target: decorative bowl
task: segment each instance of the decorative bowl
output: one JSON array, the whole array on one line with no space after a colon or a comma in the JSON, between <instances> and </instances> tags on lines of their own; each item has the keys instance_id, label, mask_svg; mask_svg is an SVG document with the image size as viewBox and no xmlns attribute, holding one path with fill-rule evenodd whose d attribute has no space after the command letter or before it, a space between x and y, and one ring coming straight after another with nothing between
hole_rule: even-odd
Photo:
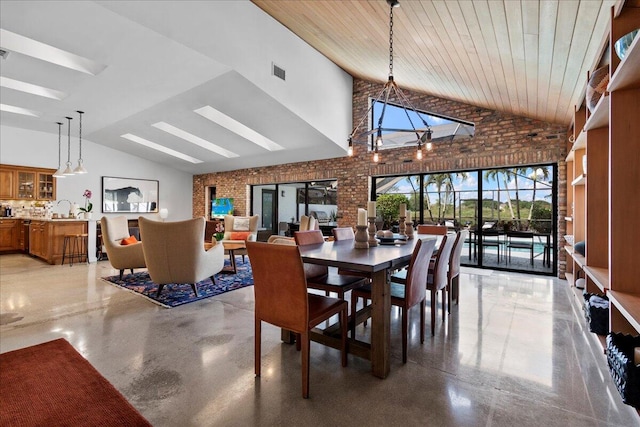
<instances>
[{"instance_id":1,"label":"decorative bowl","mask_svg":"<svg viewBox=\"0 0 640 427\"><path fill-rule=\"evenodd\" d=\"M586 95L587 105L591 113L594 110L603 93L605 92L609 82L609 65L606 65L597 69L591 74L586 90Z\"/></svg>"},{"instance_id":2,"label":"decorative bowl","mask_svg":"<svg viewBox=\"0 0 640 427\"><path fill-rule=\"evenodd\" d=\"M636 29L627 34L623 36L615 42L614 46L616 53L621 61L625 56L627 51L633 42L633 41L640 29Z\"/></svg>"},{"instance_id":3,"label":"decorative bowl","mask_svg":"<svg viewBox=\"0 0 640 427\"><path fill-rule=\"evenodd\" d=\"M565 235L564 238L566 242L573 246L574 242L574 236L572 235Z\"/></svg>"}]
</instances>

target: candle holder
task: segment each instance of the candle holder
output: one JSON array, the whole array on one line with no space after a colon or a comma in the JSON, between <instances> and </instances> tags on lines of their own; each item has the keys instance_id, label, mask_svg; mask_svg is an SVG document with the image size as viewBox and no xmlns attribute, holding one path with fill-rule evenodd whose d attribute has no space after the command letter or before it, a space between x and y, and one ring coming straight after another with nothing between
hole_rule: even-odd
<instances>
[{"instance_id":1,"label":"candle holder","mask_svg":"<svg viewBox=\"0 0 640 427\"><path fill-rule=\"evenodd\" d=\"M354 248L362 249L365 248L369 248L367 228L369 227L366 225L356 225Z\"/></svg>"},{"instance_id":2,"label":"candle holder","mask_svg":"<svg viewBox=\"0 0 640 427\"><path fill-rule=\"evenodd\" d=\"M369 247L374 247L378 245L377 239L375 238L376 232L377 231L375 223L376 217L368 217L369 226L368 227L368 241Z\"/></svg>"},{"instance_id":3,"label":"candle holder","mask_svg":"<svg viewBox=\"0 0 640 427\"><path fill-rule=\"evenodd\" d=\"M405 236L405 221L406 217L404 216L400 216L399 227L399 233L401 236Z\"/></svg>"},{"instance_id":4,"label":"candle holder","mask_svg":"<svg viewBox=\"0 0 640 427\"><path fill-rule=\"evenodd\" d=\"M408 240L409 239L413 239L414 235L413 221L406 221L405 224L405 232Z\"/></svg>"}]
</instances>

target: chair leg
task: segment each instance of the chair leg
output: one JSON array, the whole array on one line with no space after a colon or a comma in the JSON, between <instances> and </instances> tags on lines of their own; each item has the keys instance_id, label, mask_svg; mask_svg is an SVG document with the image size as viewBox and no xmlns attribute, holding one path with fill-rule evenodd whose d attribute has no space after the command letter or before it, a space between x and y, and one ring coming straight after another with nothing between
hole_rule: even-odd
<instances>
[{"instance_id":1,"label":"chair leg","mask_svg":"<svg viewBox=\"0 0 640 427\"><path fill-rule=\"evenodd\" d=\"M351 339L355 339L356 320L357 300L359 298L355 297L352 293L351 298L351 313L352 317L350 325L351 333Z\"/></svg>"},{"instance_id":2,"label":"chair leg","mask_svg":"<svg viewBox=\"0 0 640 427\"><path fill-rule=\"evenodd\" d=\"M451 314L450 313L452 298L452 281L451 278L448 282L448 284L445 289L445 290L447 294L447 314Z\"/></svg>"},{"instance_id":3,"label":"chair leg","mask_svg":"<svg viewBox=\"0 0 640 427\"><path fill-rule=\"evenodd\" d=\"M442 320L444 324L446 318L447 304L447 291L446 287L441 290L442 294L441 296L442 302Z\"/></svg>"},{"instance_id":4,"label":"chair leg","mask_svg":"<svg viewBox=\"0 0 640 427\"><path fill-rule=\"evenodd\" d=\"M162 290L164 286L164 284L160 284L158 288L158 291L156 297L159 297Z\"/></svg>"},{"instance_id":5,"label":"chair leg","mask_svg":"<svg viewBox=\"0 0 640 427\"><path fill-rule=\"evenodd\" d=\"M459 303L459 298L460 293L459 286L459 274L452 279L452 287L454 291L455 301L457 306Z\"/></svg>"},{"instance_id":6,"label":"chair leg","mask_svg":"<svg viewBox=\"0 0 640 427\"><path fill-rule=\"evenodd\" d=\"M210 276L210 278L213 284L216 285L215 275L211 275L213 276Z\"/></svg>"},{"instance_id":7,"label":"chair leg","mask_svg":"<svg viewBox=\"0 0 640 427\"><path fill-rule=\"evenodd\" d=\"M435 335L435 325L436 305L436 295L437 297L435 290L431 290L431 330L432 336Z\"/></svg>"},{"instance_id":8,"label":"chair leg","mask_svg":"<svg viewBox=\"0 0 640 427\"><path fill-rule=\"evenodd\" d=\"M131 274L134 274L134 269L132 268L131 270L130 268Z\"/></svg>"},{"instance_id":9,"label":"chair leg","mask_svg":"<svg viewBox=\"0 0 640 427\"><path fill-rule=\"evenodd\" d=\"M310 343L309 334L307 330L301 334L302 355L301 353L302 361L302 394L305 399L309 398L309 375L310 353Z\"/></svg>"},{"instance_id":10,"label":"chair leg","mask_svg":"<svg viewBox=\"0 0 640 427\"><path fill-rule=\"evenodd\" d=\"M255 371L255 375L260 378L261 372L261 320L256 317L254 327L255 331L254 336L254 345Z\"/></svg>"},{"instance_id":11,"label":"chair leg","mask_svg":"<svg viewBox=\"0 0 640 427\"><path fill-rule=\"evenodd\" d=\"M407 361L407 344L408 336L407 338L408 332L408 313L405 307L401 307L402 332L402 360L405 365Z\"/></svg>"},{"instance_id":12,"label":"chair leg","mask_svg":"<svg viewBox=\"0 0 640 427\"><path fill-rule=\"evenodd\" d=\"M120 269L119 280L122 281L124 272L124 269Z\"/></svg>"},{"instance_id":13,"label":"chair leg","mask_svg":"<svg viewBox=\"0 0 640 427\"><path fill-rule=\"evenodd\" d=\"M192 284L191 285L191 286L193 290L196 297L198 297L199 296L197 290L196 284L194 283Z\"/></svg>"},{"instance_id":14,"label":"chair leg","mask_svg":"<svg viewBox=\"0 0 640 427\"><path fill-rule=\"evenodd\" d=\"M342 367L346 367L348 362L347 359L347 327L348 319L347 306L345 309L340 312L341 341L341 355Z\"/></svg>"},{"instance_id":15,"label":"chair leg","mask_svg":"<svg viewBox=\"0 0 640 427\"><path fill-rule=\"evenodd\" d=\"M425 320L426 302L426 298L421 301L420 306L420 340L421 344L424 343L425 331Z\"/></svg>"}]
</instances>

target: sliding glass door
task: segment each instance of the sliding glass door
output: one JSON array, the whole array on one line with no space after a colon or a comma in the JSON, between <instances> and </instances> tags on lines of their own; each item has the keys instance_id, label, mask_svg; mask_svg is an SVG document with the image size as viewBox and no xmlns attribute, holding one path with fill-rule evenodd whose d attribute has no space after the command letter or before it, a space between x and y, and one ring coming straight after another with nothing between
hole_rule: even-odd
<instances>
[{"instance_id":1,"label":"sliding glass door","mask_svg":"<svg viewBox=\"0 0 640 427\"><path fill-rule=\"evenodd\" d=\"M463 250L462 263L466 265L508 270L553 274L556 269L556 220L557 216L556 165L528 165L523 167L449 172L373 178L372 198L376 199L383 195L397 194L406 197L415 224L439 224L447 226L451 232L466 228L470 233Z\"/></svg>"}]
</instances>

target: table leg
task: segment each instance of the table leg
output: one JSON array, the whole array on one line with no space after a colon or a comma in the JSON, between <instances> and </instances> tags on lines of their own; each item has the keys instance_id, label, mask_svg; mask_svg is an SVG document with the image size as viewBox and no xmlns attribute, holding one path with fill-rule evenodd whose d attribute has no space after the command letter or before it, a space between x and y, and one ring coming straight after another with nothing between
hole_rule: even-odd
<instances>
[{"instance_id":1,"label":"table leg","mask_svg":"<svg viewBox=\"0 0 640 427\"><path fill-rule=\"evenodd\" d=\"M230 259L230 267L226 267L221 270L220 273L235 274L237 274L237 268L236 264L235 257L234 249L227 249Z\"/></svg>"},{"instance_id":2,"label":"table leg","mask_svg":"<svg viewBox=\"0 0 640 427\"><path fill-rule=\"evenodd\" d=\"M378 272L373 273L372 280L372 315L371 338L371 352L372 374L380 378L386 378L390 370L390 310L391 306L390 297L390 284L387 275L386 269Z\"/></svg>"}]
</instances>

